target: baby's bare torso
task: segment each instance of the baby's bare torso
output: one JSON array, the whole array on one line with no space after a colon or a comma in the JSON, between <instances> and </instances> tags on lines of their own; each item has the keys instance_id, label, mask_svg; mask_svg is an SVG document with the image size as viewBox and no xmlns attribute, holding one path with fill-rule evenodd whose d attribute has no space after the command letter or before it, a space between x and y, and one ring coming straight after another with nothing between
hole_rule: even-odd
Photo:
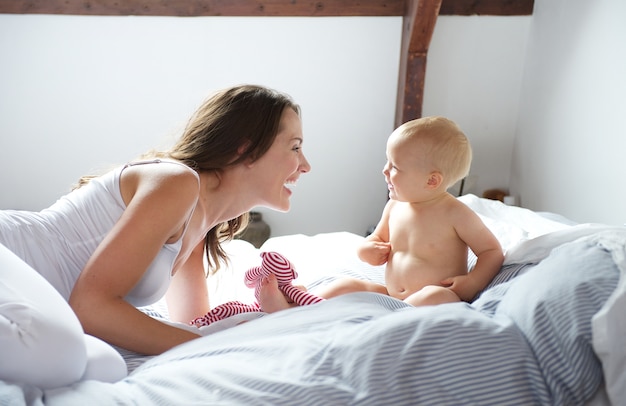
<instances>
[{"instance_id":1,"label":"baby's bare torso","mask_svg":"<svg viewBox=\"0 0 626 406\"><path fill-rule=\"evenodd\" d=\"M385 277L386 284L389 295L402 300L427 285L441 285L441 281L449 277L467 274L467 259L468 249L466 244L460 239L455 230L454 225L455 202L417 210L408 203L396 202L389 216L389 240L391 244L391 252L387 261Z\"/></svg>"}]
</instances>

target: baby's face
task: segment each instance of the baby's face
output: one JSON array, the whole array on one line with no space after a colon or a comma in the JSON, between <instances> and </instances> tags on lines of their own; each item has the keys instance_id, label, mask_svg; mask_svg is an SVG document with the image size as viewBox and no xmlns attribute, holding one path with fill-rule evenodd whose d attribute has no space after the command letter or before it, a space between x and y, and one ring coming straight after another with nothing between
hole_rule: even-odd
<instances>
[{"instance_id":1,"label":"baby's face","mask_svg":"<svg viewBox=\"0 0 626 406\"><path fill-rule=\"evenodd\" d=\"M431 172L425 169L424 160L424 154L419 140L409 139L395 132L388 139L386 151L387 161L383 169L383 174L389 190L389 198L400 201L409 202L420 201L424 196L428 182L429 174Z\"/></svg>"}]
</instances>

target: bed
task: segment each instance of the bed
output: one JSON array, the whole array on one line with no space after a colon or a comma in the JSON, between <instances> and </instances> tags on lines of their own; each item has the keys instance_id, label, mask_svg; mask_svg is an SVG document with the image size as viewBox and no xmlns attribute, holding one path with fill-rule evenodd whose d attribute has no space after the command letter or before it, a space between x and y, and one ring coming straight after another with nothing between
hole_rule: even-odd
<instances>
[{"instance_id":1,"label":"bed","mask_svg":"<svg viewBox=\"0 0 626 406\"><path fill-rule=\"evenodd\" d=\"M249 313L240 325L228 319L210 325L210 334L152 358L123 352L131 371L127 378L114 384L88 381L52 391L0 383L0 404L93 405L201 404L212 405L558 405L619 405L626 399L626 350L623 339L626 332L626 320L622 314L626 298L626 228L593 224L575 224L558 215L536 212L469 195L458 198L478 213L500 241L507 254L502 270L474 302L414 308L389 297L371 293L356 293L268 315ZM311 236L293 235L270 238L259 250L242 239L230 242L226 248L232 259L229 266L207 279L213 306L231 300L253 303L253 291L243 285L243 274L249 267L260 264L260 251L278 251L291 260L299 274L298 282L313 290L340 276L349 275L382 282L383 268L366 265L357 259L354 248L364 237L344 231ZM163 305L159 303L143 310L155 317L167 318ZM467 264L476 260L470 252Z\"/></svg>"}]
</instances>

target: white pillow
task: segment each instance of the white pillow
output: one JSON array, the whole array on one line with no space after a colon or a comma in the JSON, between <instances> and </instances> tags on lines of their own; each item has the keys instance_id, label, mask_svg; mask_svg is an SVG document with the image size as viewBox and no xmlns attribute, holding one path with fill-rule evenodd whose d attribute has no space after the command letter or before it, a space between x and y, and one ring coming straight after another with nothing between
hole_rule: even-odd
<instances>
[{"instance_id":1,"label":"white pillow","mask_svg":"<svg viewBox=\"0 0 626 406\"><path fill-rule=\"evenodd\" d=\"M626 346L624 342L626 335L626 317L624 317L624 309L626 309L626 274L624 269L620 267L622 274L617 288L613 295L608 299L605 305L592 319L593 337L593 348L602 363L606 389L611 404L618 405L626 399Z\"/></svg>"},{"instance_id":2,"label":"white pillow","mask_svg":"<svg viewBox=\"0 0 626 406\"><path fill-rule=\"evenodd\" d=\"M602 362L606 388L611 404L617 405L622 403L626 397L626 347L624 343L624 337L626 337L626 317L624 317L624 309L626 309L626 229L619 227L613 233L613 238L601 240L603 244L612 254L613 258L621 273L618 285L601 310L592 317L593 347L595 352Z\"/></svg>"}]
</instances>

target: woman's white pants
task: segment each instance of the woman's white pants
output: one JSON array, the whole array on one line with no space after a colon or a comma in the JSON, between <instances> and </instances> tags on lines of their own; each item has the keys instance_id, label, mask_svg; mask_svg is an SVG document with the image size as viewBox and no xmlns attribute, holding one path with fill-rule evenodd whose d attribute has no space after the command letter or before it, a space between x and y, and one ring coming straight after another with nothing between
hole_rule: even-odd
<instances>
[{"instance_id":1,"label":"woman's white pants","mask_svg":"<svg viewBox=\"0 0 626 406\"><path fill-rule=\"evenodd\" d=\"M58 388L86 379L94 379L113 383L127 375L126 365L120 354L112 347L100 339L84 334L81 325L69 305L57 291L38 273L0 243L0 380L12 383L33 385L42 389Z\"/></svg>"}]
</instances>

